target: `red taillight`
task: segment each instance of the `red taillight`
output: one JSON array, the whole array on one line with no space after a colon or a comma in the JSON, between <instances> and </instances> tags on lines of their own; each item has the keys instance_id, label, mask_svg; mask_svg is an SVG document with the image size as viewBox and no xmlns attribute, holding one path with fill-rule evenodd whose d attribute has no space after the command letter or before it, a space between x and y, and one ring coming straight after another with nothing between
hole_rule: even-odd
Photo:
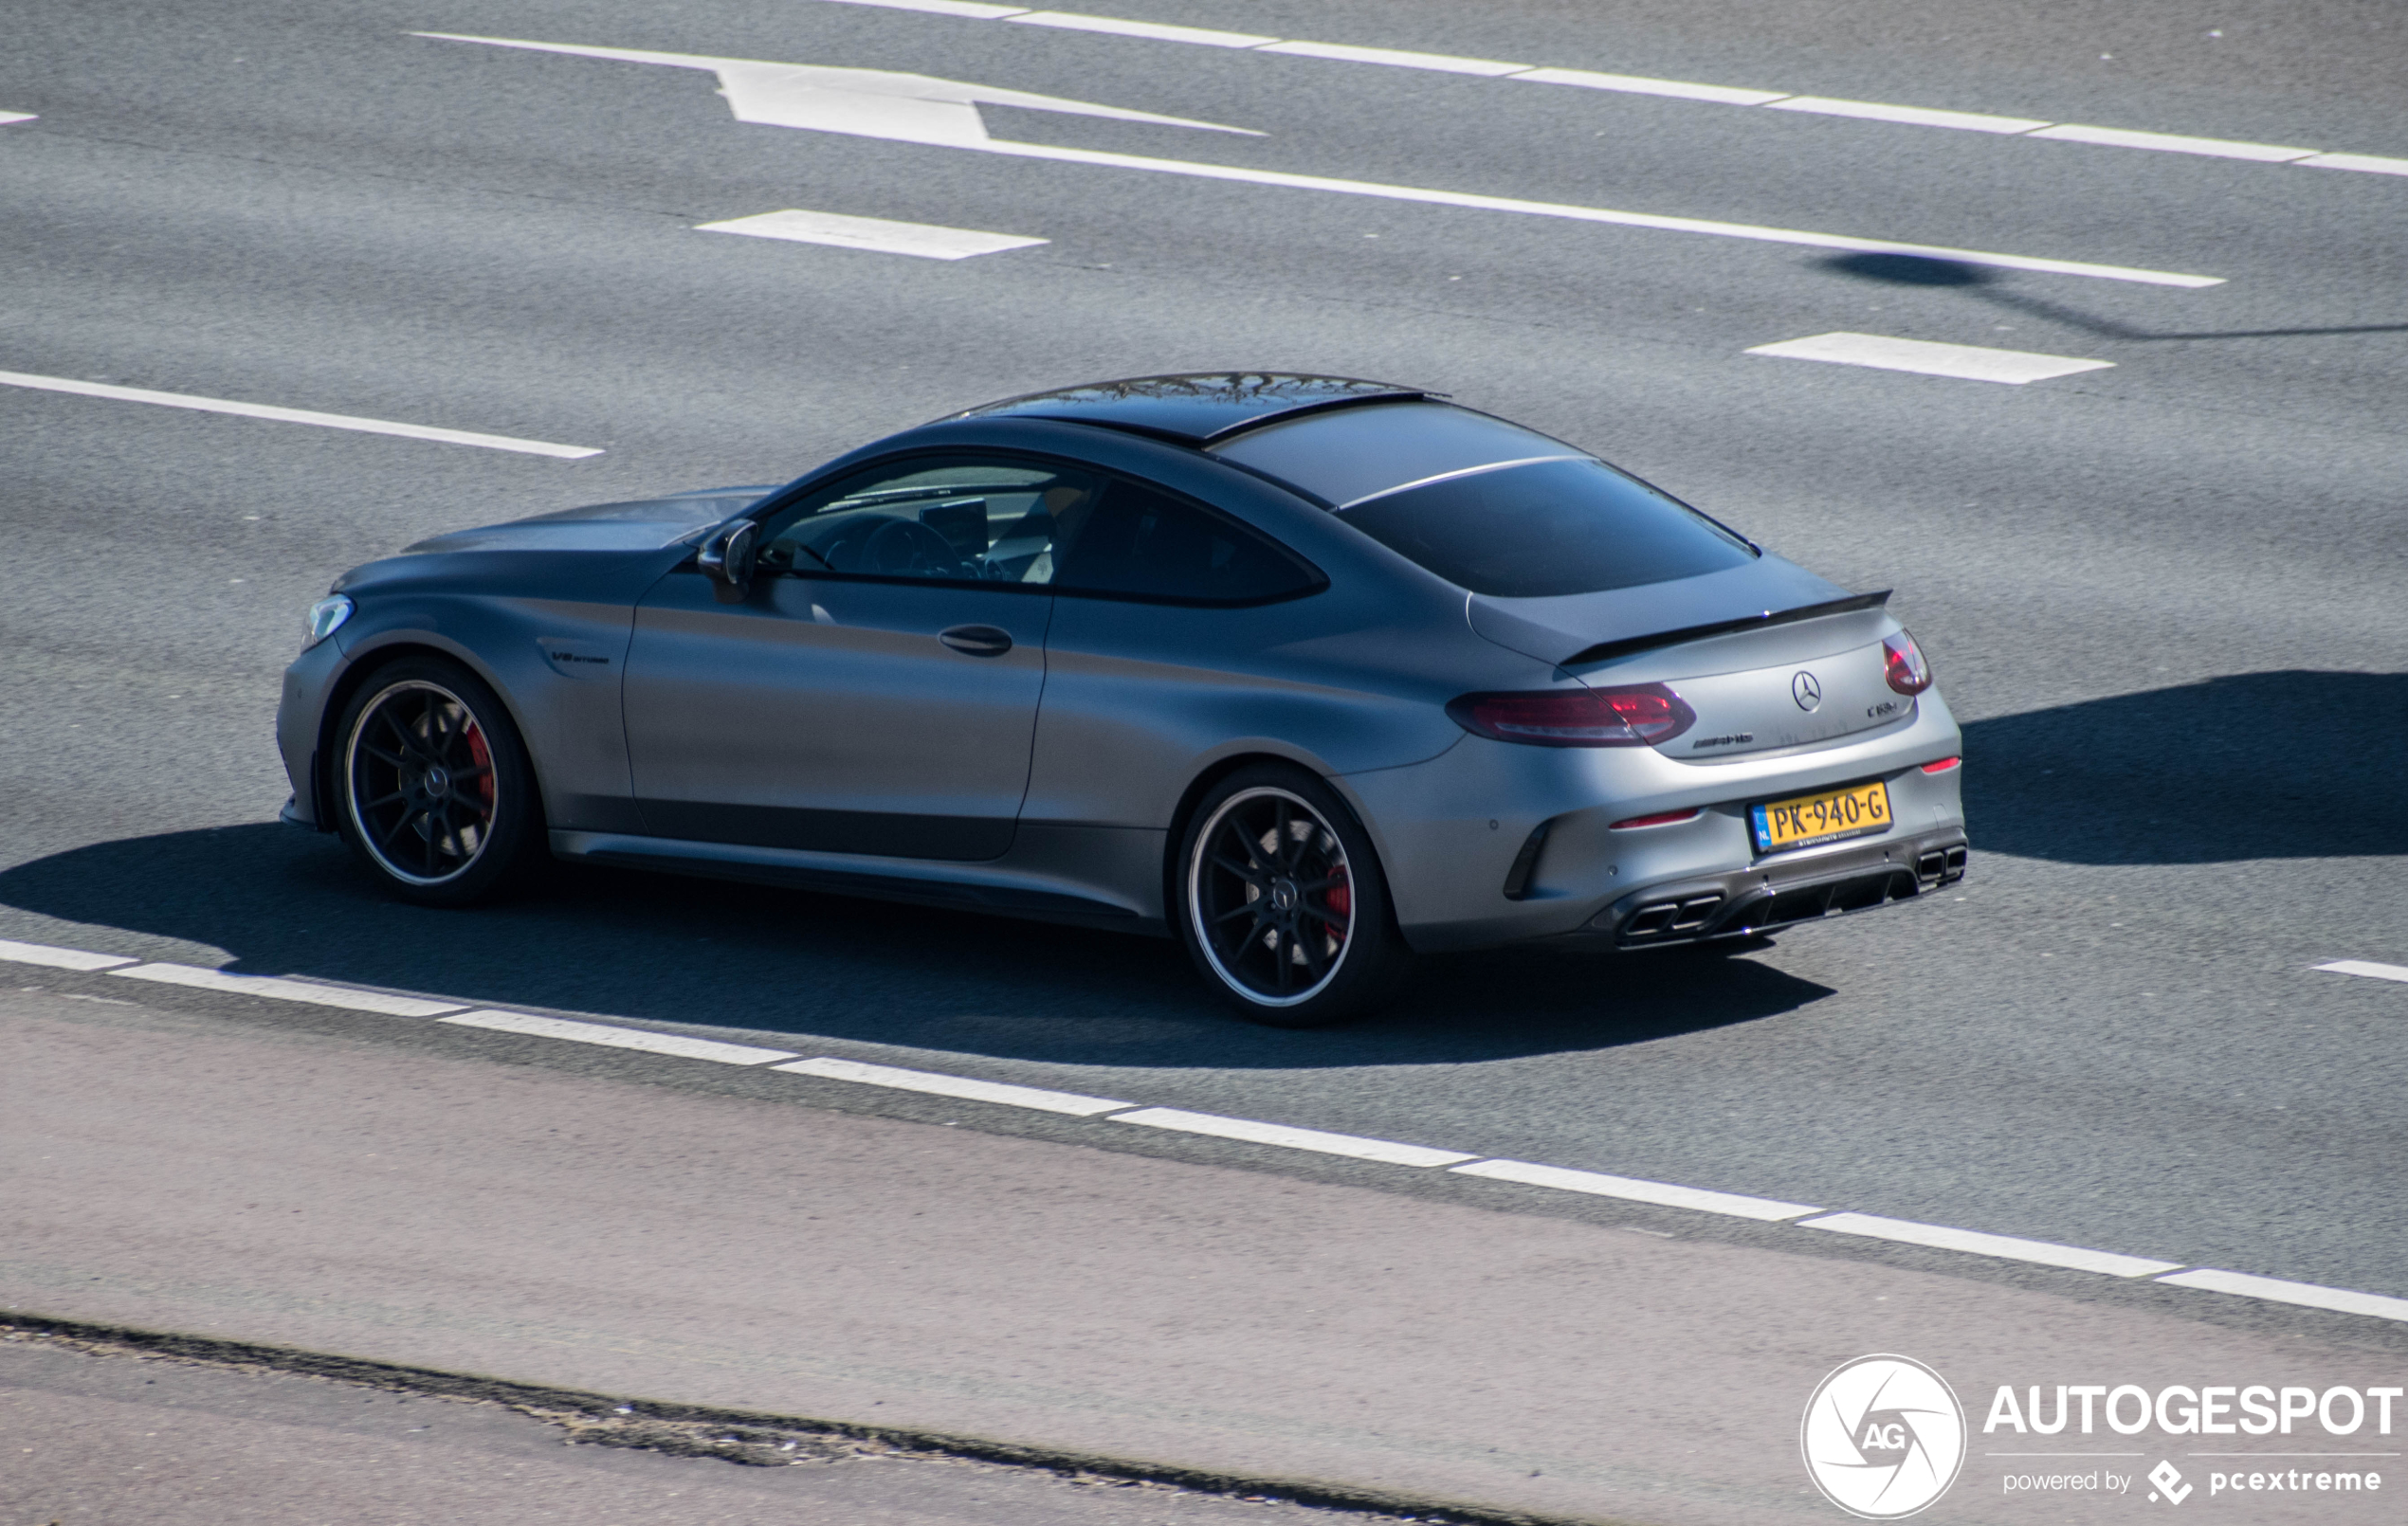
<instances>
[{"instance_id":1,"label":"red taillight","mask_svg":"<svg viewBox=\"0 0 2408 1526\"><path fill-rule=\"evenodd\" d=\"M1951 756L1921 765L1921 771L1928 774L1943 772L1960 767L1961 763L1961 756Z\"/></svg>"},{"instance_id":2,"label":"red taillight","mask_svg":"<svg viewBox=\"0 0 2408 1526\"><path fill-rule=\"evenodd\" d=\"M1930 687L1932 681L1930 669L1910 634L1902 630L1883 642L1887 683L1896 692L1909 696L1918 695Z\"/></svg>"},{"instance_id":3,"label":"red taillight","mask_svg":"<svg viewBox=\"0 0 2408 1526\"><path fill-rule=\"evenodd\" d=\"M1677 736L1696 721L1694 712L1663 683L1615 688L1472 694L1449 702L1449 716L1473 734L1502 741L1549 747L1615 747L1654 745Z\"/></svg>"},{"instance_id":4,"label":"red taillight","mask_svg":"<svg viewBox=\"0 0 2408 1526\"><path fill-rule=\"evenodd\" d=\"M1703 808L1692 808L1687 809L1671 811L1632 818L1612 823L1609 829L1626 829L1675 824L1693 820L1701 814Z\"/></svg>"}]
</instances>

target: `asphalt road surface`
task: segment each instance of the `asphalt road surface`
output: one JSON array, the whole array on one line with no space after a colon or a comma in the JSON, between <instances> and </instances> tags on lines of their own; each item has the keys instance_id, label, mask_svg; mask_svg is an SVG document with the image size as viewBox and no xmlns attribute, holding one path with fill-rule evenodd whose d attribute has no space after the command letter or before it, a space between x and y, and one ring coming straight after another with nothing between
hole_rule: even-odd
<instances>
[{"instance_id":1,"label":"asphalt road surface","mask_svg":"<svg viewBox=\"0 0 2408 1526\"><path fill-rule=\"evenodd\" d=\"M16 7L1 59L0 220L0 371L47 385L0 385L0 937L712 1029L770 1044L2406 1296L2408 986L2314 970L2332 959L2408 964L2402 382L2408 380L2408 177L2336 155L2408 160L2408 19L2347 4L1493 4L1099 0L1092 14L1504 64L1434 69L819 0L281 6L232 0L200 10L95 2ZM1432 962L1409 1001L1354 1027L1302 1035L1247 1028L1212 1003L1167 944L798 895L582 871L517 904L466 916L404 910L373 895L332 840L283 830L269 719L302 608L342 569L439 530L684 487L781 481L869 436L994 397L1104 376L1205 368L1318 370L1425 385L1595 448L1843 584L1892 589L1965 727L1974 873L1958 893L1724 956L1604 960L1522 950ZM993 141L1080 151L1049 158L952 143L737 121L707 70L425 38L416 32L925 75L1260 133L982 106ZM2022 387L1747 353L1835 331L2113 363ZM955 262L696 229L788 208L1048 241ZM55 382L150 390L601 450L579 460L61 392ZM1733 101L1750 90L2057 123L2010 134ZM1525 65L1722 86L1671 96L1502 77ZM2065 139L2067 123L2273 147L2199 153ZM1710 230L1581 219L1564 208L1718 224ZM1435 192L1417 199L1274 181L1282 175ZM1147 1150L1220 1161L1213 1143L1161 1138ZM1960 250L1938 262L1829 240Z\"/></svg>"}]
</instances>

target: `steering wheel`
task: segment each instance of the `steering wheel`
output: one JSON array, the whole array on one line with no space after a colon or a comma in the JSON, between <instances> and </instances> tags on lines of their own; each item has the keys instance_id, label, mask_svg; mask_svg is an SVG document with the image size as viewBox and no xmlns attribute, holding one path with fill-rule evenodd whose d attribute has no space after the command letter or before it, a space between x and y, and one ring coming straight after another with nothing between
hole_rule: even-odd
<instances>
[{"instance_id":1,"label":"steering wheel","mask_svg":"<svg viewBox=\"0 0 2408 1526\"><path fill-rule=\"evenodd\" d=\"M941 534L916 519L890 518L870 535L862 547L861 571L890 575L938 575L958 572L961 561L954 546Z\"/></svg>"}]
</instances>

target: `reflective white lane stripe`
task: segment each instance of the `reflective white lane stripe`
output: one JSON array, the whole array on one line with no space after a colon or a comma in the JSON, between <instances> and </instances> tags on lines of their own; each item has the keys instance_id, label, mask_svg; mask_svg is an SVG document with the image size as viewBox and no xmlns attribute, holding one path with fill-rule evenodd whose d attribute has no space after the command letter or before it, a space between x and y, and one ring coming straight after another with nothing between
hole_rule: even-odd
<instances>
[{"instance_id":1,"label":"reflective white lane stripe","mask_svg":"<svg viewBox=\"0 0 2408 1526\"><path fill-rule=\"evenodd\" d=\"M1774 105L1786 110L1916 125L2249 160L2305 163L2319 167L2408 175L2408 160L2304 150L2199 136L2142 132L1906 105L1799 96L1790 92L1697 83L1365 46L1272 39L1071 12L1041 11L957 0L830 0L833 3L980 19L1024 20L1071 29L1340 61L1489 76L1742 106Z\"/></svg>"},{"instance_id":2,"label":"reflective white lane stripe","mask_svg":"<svg viewBox=\"0 0 2408 1526\"><path fill-rule=\"evenodd\" d=\"M2400 1321L2408 1321L2408 1299L2363 1293L2246 1274L2212 1269L2198 1269L2156 1279L2162 1283Z\"/></svg>"},{"instance_id":3,"label":"reflective white lane stripe","mask_svg":"<svg viewBox=\"0 0 2408 1526\"><path fill-rule=\"evenodd\" d=\"M1014 23L1202 45L1234 48L1255 48L1278 40L1271 37L1049 10L1030 10L1007 17Z\"/></svg>"},{"instance_id":4,"label":"reflective white lane stripe","mask_svg":"<svg viewBox=\"0 0 2408 1526\"><path fill-rule=\"evenodd\" d=\"M2295 162L2304 166L2408 176L2408 158L2402 158L2335 153L2317 154Z\"/></svg>"},{"instance_id":5,"label":"reflective white lane stripe","mask_svg":"<svg viewBox=\"0 0 2408 1526\"><path fill-rule=\"evenodd\" d=\"M1744 353L2015 385L2112 367L2113 362L1841 332L1753 347Z\"/></svg>"},{"instance_id":6,"label":"reflective white lane stripe","mask_svg":"<svg viewBox=\"0 0 2408 1526\"><path fill-rule=\"evenodd\" d=\"M138 963L135 959L59 947L0 940L0 960L83 972L95 972Z\"/></svg>"},{"instance_id":7,"label":"reflective white lane stripe","mask_svg":"<svg viewBox=\"0 0 2408 1526\"><path fill-rule=\"evenodd\" d=\"M1520 82L1560 84L1612 92L1639 94L1743 106L1763 105L1785 98L1785 93L1562 68L1537 68L1510 77Z\"/></svg>"},{"instance_id":8,"label":"reflective white lane stripe","mask_svg":"<svg viewBox=\"0 0 2408 1526\"><path fill-rule=\"evenodd\" d=\"M1107 1121L1137 1124L1172 1131L1294 1149L1402 1166L1437 1167L1477 1158L1468 1154L1167 1108L1148 1108L1115 1116Z\"/></svg>"},{"instance_id":9,"label":"reflective white lane stripe","mask_svg":"<svg viewBox=\"0 0 2408 1526\"><path fill-rule=\"evenodd\" d=\"M973 146L981 152L1353 195L1853 252L1892 253L1988 266L2196 289L2224 283L2220 278L1797 230L1373 183L990 139Z\"/></svg>"},{"instance_id":10,"label":"reflective white lane stripe","mask_svg":"<svg viewBox=\"0 0 2408 1526\"><path fill-rule=\"evenodd\" d=\"M1003 19L1022 13L1029 8L979 3L975 0L834 0L840 3L927 13L970 19Z\"/></svg>"},{"instance_id":11,"label":"reflective white lane stripe","mask_svg":"<svg viewBox=\"0 0 2408 1526\"><path fill-rule=\"evenodd\" d=\"M446 1024L739 1065L750 1065L794 1058L794 1052L731 1044L664 1033L491 1009L482 1009L442 1018Z\"/></svg>"},{"instance_id":12,"label":"reflective white lane stripe","mask_svg":"<svg viewBox=\"0 0 2408 1526\"><path fill-rule=\"evenodd\" d=\"M372 433L566 459L582 459L604 453L598 449L251 403L0 371L0 385Z\"/></svg>"},{"instance_id":13,"label":"reflective white lane stripe","mask_svg":"<svg viewBox=\"0 0 2408 1526\"><path fill-rule=\"evenodd\" d=\"M2123 1278L2147 1277L2177 1270L2183 1264L2031 1240L1852 1212L1843 1212L1803 1221L1798 1226L2068 1268Z\"/></svg>"},{"instance_id":14,"label":"reflective white lane stripe","mask_svg":"<svg viewBox=\"0 0 2408 1526\"><path fill-rule=\"evenodd\" d=\"M787 209L696 226L697 229L949 261L1047 244L1047 239L796 209Z\"/></svg>"},{"instance_id":15,"label":"reflective white lane stripe","mask_svg":"<svg viewBox=\"0 0 2408 1526\"><path fill-rule=\"evenodd\" d=\"M2267 162L2285 162L2315 156L2318 150L2062 123L2031 133L2032 137L2200 155Z\"/></svg>"},{"instance_id":16,"label":"reflective white lane stripe","mask_svg":"<svg viewBox=\"0 0 2408 1526\"><path fill-rule=\"evenodd\" d=\"M830 1058L814 1058L774 1066L775 1070L901 1090L1025 1108L1077 1117L1088 1117L1125 1110L1136 1104L1076 1094Z\"/></svg>"},{"instance_id":17,"label":"reflective white lane stripe","mask_svg":"<svg viewBox=\"0 0 2408 1526\"><path fill-rule=\"evenodd\" d=\"M2042 120L1949 111L1838 99L1797 96L1762 102L1772 109L2005 135L2024 134L2050 124Z\"/></svg>"},{"instance_id":18,"label":"reflective white lane stripe","mask_svg":"<svg viewBox=\"0 0 2408 1526\"><path fill-rule=\"evenodd\" d=\"M1263 136L1242 129L925 76L442 33L417 33L432 39L716 73L732 113L740 120L999 154L1360 196L1859 252L1897 253L2001 267L2183 287L2220 285L2217 278L1542 202L993 139L976 107L983 103Z\"/></svg>"},{"instance_id":19,"label":"reflective white lane stripe","mask_svg":"<svg viewBox=\"0 0 2408 1526\"><path fill-rule=\"evenodd\" d=\"M406 1017L430 1017L460 1010L462 1004L353 990L288 977L253 976L172 963L154 963L109 971L112 975L276 1000L290 1001Z\"/></svg>"},{"instance_id":20,"label":"reflective white lane stripe","mask_svg":"<svg viewBox=\"0 0 2408 1526\"><path fill-rule=\"evenodd\" d=\"M37 119L37 114L8 112L0 112L0 125L4 125Z\"/></svg>"},{"instance_id":21,"label":"reflective white lane stripe","mask_svg":"<svg viewBox=\"0 0 2408 1526\"><path fill-rule=\"evenodd\" d=\"M2392 981L2408 982L2408 967L2357 960L2341 960L2315 966L2316 971L2335 972Z\"/></svg>"},{"instance_id":22,"label":"reflective white lane stripe","mask_svg":"<svg viewBox=\"0 0 2408 1526\"><path fill-rule=\"evenodd\" d=\"M237 976L193 967L161 964L112 969L128 961L99 953L0 940L0 959L109 973L266 997L407 1015L457 1014L441 1020L470 1026L746 1065L795 1058L789 1052L499 1010L460 1011L458 1006L345 990L285 977ZM1821 1213L1813 1207L1509 1160L1492 1160L1415 1146L1162 1108L1144 1108L1104 1119L1416 1167L1451 1165L1456 1173L1771 1222ZM2407 1322L2408 1299L2216 1269L2178 1270L2178 1263L1842 1211L1802 1221L1802 1226L2133 1278L2163 1271L2155 1281L2184 1287ZM1126 1108L1121 1101L825 1058L775 1065L778 1070L1089 1117ZM2398 966L2373 966L2404 976Z\"/></svg>"},{"instance_id":23,"label":"reflective white lane stripe","mask_svg":"<svg viewBox=\"0 0 2408 1526\"><path fill-rule=\"evenodd\" d=\"M1528 64L1411 51L1297 41L1275 42L1257 48L1258 52L1489 77L1520 74L1532 68Z\"/></svg>"},{"instance_id":24,"label":"reflective white lane stripe","mask_svg":"<svg viewBox=\"0 0 2408 1526\"><path fill-rule=\"evenodd\" d=\"M1819 1208L1596 1172L1501 1159L1453 1167L1455 1173L1766 1222L1778 1222L1821 1211Z\"/></svg>"}]
</instances>

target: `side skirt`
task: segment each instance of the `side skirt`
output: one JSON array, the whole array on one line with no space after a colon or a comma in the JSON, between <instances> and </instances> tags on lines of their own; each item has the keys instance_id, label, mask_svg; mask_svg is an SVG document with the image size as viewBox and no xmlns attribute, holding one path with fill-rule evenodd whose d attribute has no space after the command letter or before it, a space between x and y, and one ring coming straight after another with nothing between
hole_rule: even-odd
<instances>
[{"instance_id":1,"label":"side skirt","mask_svg":"<svg viewBox=\"0 0 2408 1526\"><path fill-rule=\"evenodd\" d=\"M1158 910L1104 899L1093 886L1054 874L998 863L950 863L586 831L554 830L548 834L553 854L562 859L1021 917L1158 936L1170 936Z\"/></svg>"}]
</instances>

